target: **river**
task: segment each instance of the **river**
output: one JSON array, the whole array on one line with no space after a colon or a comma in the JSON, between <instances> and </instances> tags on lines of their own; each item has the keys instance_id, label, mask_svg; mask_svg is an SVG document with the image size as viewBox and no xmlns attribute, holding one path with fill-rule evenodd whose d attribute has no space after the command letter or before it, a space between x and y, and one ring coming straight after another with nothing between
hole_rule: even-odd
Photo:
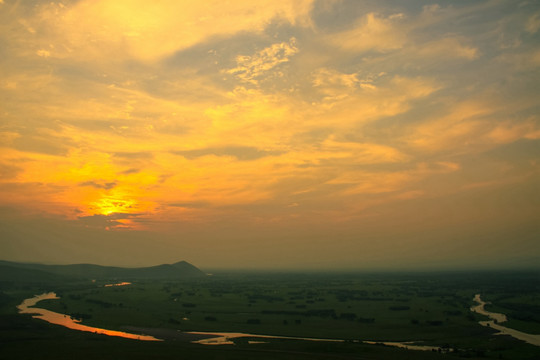
<instances>
[{"instance_id":1,"label":"river","mask_svg":"<svg viewBox=\"0 0 540 360\"><path fill-rule=\"evenodd\" d=\"M81 324L79 320L73 319L67 315L58 313L45 309L34 307L39 301L49 299L60 299L54 292L39 295L26 299L17 307L20 313L33 314L33 318L41 319L50 323L59 325L76 330L140 340L153 341L163 341L153 336L137 334L94 327ZM487 316L492 320L480 321L479 324L483 326L490 327L499 331L496 335L503 334L512 336L515 338L540 347L540 335L529 334L513 329L501 326L500 323L507 321L506 315L502 314L489 312L484 309L486 302L482 301L480 294L476 294L473 300L479 304L470 308L471 311ZM326 342L345 342L345 340L339 339L325 339L268 335L226 332L182 332L183 334L196 335L203 335L208 338L197 340L191 342L207 345L219 345L234 344L233 339L244 337L266 339L287 339L311 341ZM362 342L368 344L381 344L413 350L431 351L440 349L437 347L422 345L415 342L387 342L363 341L357 340L354 342ZM148 332L152 332L150 328Z\"/></svg>"},{"instance_id":2,"label":"river","mask_svg":"<svg viewBox=\"0 0 540 360\"><path fill-rule=\"evenodd\" d=\"M153 341L163 341L151 335L143 335L88 326L81 324L79 320L73 319L67 315L58 313L45 309L34 307L39 301L49 299L60 299L54 292L49 292L26 299L18 306L19 313L28 314L34 314L33 318L41 319L50 323L59 325L76 330L140 340ZM294 337L243 333L223 332L194 332L178 332L177 338L199 337L199 339L190 342L206 345L221 345L234 344L233 339L240 338L279 339L285 339L324 342L344 342L347 340L337 339L325 339L301 337ZM431 346L420 345L414 342L380 342L355 340L354 342L362 342L368 344L380 344L414 350L432 351L439 348ZM165 329L147 329L145 331L151 333L155 330L157 333ZM260 343L263 341L249 341L250 344Z\"/></svg>"},{"instance_id":3,"label":"river","mask_svg":"<svg viewBox=\"0 0 540 360\"><path fill-rule=\"evenodd\" d=\"M244 333L222 332L188 332L188 334L207 335L214 335L214 337L198 340L192 342L207 345L219 345L234 344L233 339L246 337L250 338L273 339L284 339L323 342L345 342L348 340L338 339L326 339L302 337L283 336L271 335L264 335ZM440 349L439 347L423 345L419 345L418 342L386 342L353 340L351 341L357 343L361 342L366 344L375 345L383 345L402 348L410 350L431 351L436 351ZM256 341L252 341L249 343L259 343Z\"/></svg>"},{"instance_id":4,"label":"river","mask_svg":"<svg viewBox=\"0 0 540 360\"><path fill-rule=\"evenodd\" d=\"M31 298L24 300L21 304L17 306L19 313L28 314L34 314L33 318L41 319L53 324L61 325L71 329L95 333L140 340L153 341L161 341L161 340L149 335L142 335L93 327L81 324L79 320L73 319L67 315L58 313L45 309L34 307L39 301L49 299L60 299L54 292L50 292L35 296Z\"/></svg>"},{"instance_id":5,"label":"river","mask_svg":"<svg viewBox=\"0 0 540 360\"><path fill-rule=\"evenodd\" d=\"M489 317L492 320L484 321L480 321L479 324L483 326L490 327L499 331L496 335L509 335L515 338L526 342L533 345L540 346L540 335L529 334L513 329L502 326L499 324L507 321L506 315L498 313L494 313L486 311L484 307L487 303L482 300L480 294L476 294L473 300L479 304L474 306L469 310Z\"/></svg>"}]
</instances>

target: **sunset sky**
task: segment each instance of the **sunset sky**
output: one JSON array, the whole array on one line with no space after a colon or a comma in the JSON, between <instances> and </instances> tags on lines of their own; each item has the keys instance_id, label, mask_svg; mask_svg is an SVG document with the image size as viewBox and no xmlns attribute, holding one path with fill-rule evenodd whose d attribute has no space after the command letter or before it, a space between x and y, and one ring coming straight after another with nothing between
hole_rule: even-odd
<instances>
[{"instance_id":1,"label":"sunset sky","mask_svg":"<svg viewBox=\"0 0 540 360\"><path fill-rule=\"evenodd\" d=\"M536 266L540 263L540 1L450 1L270 0L192 1L92 0L62 1L0 0L0 259L52 263L91 263L132 266L149 265L186 260L202 268L324 269L449 268Z\"/></svg>"}]
</instances>

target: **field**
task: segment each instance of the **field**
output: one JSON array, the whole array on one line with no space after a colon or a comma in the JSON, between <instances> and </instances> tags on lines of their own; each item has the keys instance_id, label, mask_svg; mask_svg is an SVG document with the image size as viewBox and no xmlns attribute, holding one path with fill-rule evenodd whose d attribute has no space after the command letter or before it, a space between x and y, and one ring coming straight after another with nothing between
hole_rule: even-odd
<instances>
[{"instance_id":1,"label":"field","mask_svg":"<svg viewBox=\"0 0 540 360\"><path fill-rule=\"evenodd\" d=\"M450 359L455 358L540 359L540 348L506 336L493 336L494 331L477 323L486 317L470 312L473 296L480 293L485 301L490 301L489 311L505 313L510 320L504 325L533 334L540 334L540 277L537 272L385 273L360 274L350 273L319 274L315 273L217 273L212 276L182 280L160 280L117 279L58 282L51 280L22 283L3 281L1 297L2 313L1 337L3 358L29 358L42 351L40 358L67 358L75 353L80 358L145 358L150 354L158 354L158 358L281 359ZM164 342L145 342L104 336L70 330L16 313L16 306L25 298L47 291L55 291L61 299L41 301L37 306L82 319L84 324L102 328L126 331L140 331L163 338ZM345 340L341 342L319 342L285 339L265 339L263 343L249 344L247 338L234 339L235 344L211 346L191 343L181 336L179 331L227 332ZM363 344L364 339L375 342L412 342L438 347L439 351L415 351L375 344ZM131 281L130 285L105 287L112 282Z\"/></svg>"}]
</instances>

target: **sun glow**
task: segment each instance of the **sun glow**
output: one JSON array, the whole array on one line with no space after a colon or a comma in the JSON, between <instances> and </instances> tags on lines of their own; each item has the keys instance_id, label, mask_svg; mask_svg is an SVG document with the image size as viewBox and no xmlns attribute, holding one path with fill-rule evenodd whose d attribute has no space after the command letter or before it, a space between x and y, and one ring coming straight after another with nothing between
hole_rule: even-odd
<instances>
[{"instance_id":1,"label":"sun glow","mask_svg":"<svg viewBox=\"0 0 540 360\"><path fill-rule=\"evenodd\" d=\"M101 194L93 201L88 201L87 213L90 215L102 215L109 216L115 214L140 214L150 212L152 212L154 208L154 204L149 201L140 200L140 195L133 191L117 188Z\"/></svg>"},{"instance_id":2,"label":"sun glow","mask_svg":"<svg viewBox=\"0 0 540 360\"><path fill-rule=\"evenodd\" d=\"M95 201L82 205L83 209L84 218L104 217L105 224L102 224L105 230L141 230L145 227L135 220L136 219L154 212L155 206L152 202L139 200L135 195L113 193L101 196Z\"/></svg>"},{"instance_id":3,"label":"sun glow","mask_svg":"<svg viewBox=\"0 0 540 360\"><path fill-rule=\"evenodd\" d=\"M50 254L56 260L56 247L81 256L139 256L146 249L169 256L167 248L208 256L214 266L243 260L256 266L276 266L273 255L294 267L319 262L353 267L383 264L386 260L439 262L464 255L476 265L477 254L469 250L472 242L479 249L489 245L492 262L509 252L528 259L531 251L540 249L537 234L540 131L539 93L540 73L540 1L486 1L431 5L394 1L390 7L377 2L294 0L269 1L126 0L0 1L0 180L0 252L3 258ZM164 246L158 247L147 241L123 251L112 239L152 239L155 232ZM80 231L81 247L68 243L73 231ZM287 241L287 257L281 255L278 241ZM506 235L520 233L518 247ZM106 230L116 231L101 238L93 235ZM226 249L231 256L207 249Z\"/></svg>"},{"instance_id":4,"label":"sun glow","mask_svg":"<svg viewBox=\"0 0 540 360\"><path fill-rule=\"evenodd\" d=\"M118 197L112 196L106 196L91 204L91 207L98 213L102 215L110 215L116 213L132 213L136 206L136 201L128 199L123 199Z\"/></svg>"}]
</instances>

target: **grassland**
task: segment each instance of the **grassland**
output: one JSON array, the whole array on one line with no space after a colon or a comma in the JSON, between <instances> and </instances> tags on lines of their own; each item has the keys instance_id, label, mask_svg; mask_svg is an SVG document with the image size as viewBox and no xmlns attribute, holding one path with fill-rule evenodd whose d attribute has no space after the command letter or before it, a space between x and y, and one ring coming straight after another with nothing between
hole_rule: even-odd
<instances>
[{"instance_id":1,"label":"grassland","mask_svg":"<svg viewBox=\"0 0 540 360\"><path fill-rule=\"evenodd\" d=\"M469 311L474 294L481 293L483 299L493 302L489 310L508 314L509 322L505 325L530 333L540 333L539 311L540 279L538 273L514 272L457 273L361 274L270 274L218 273L213 276L176 281L170 280L154 281L130 279L132 285L116 287L104 287L112 280L120 282L127 279L108 279L88 281L16 283L4 282L2 286L2 316L8 325L2 325L2 349L7 354L30 354L32 350L47 349L62 359L61 351L70 352L75 343L85 349L81 357L95 355L99 358L143 358L144 354L158 353L161 358L172 358L179 351L190 356L184 358L288 359L319 358L382 359L428 359L471 358L540 359L540 348L519 341L506 336L493 336L493 331L477 324L483 317ZM44 291L55 291L62 299L41 301L38 306L80 318L88 325L117 330L140 328L179 331L234 332L286 336L340 339L348 341L340 343L322 343L294 340L274 339L262 344L249 344L244 340L236 340L236 345L206 346L179 340L170 340L153 344L71 331L16 313L15 305L25 298ZM389 341L413 341L453 350L447 353L412 351L377 345L366 345L354 340ZM117 348L125 348L125 352L117 353Z\"/></svg>"}]
</instances>

